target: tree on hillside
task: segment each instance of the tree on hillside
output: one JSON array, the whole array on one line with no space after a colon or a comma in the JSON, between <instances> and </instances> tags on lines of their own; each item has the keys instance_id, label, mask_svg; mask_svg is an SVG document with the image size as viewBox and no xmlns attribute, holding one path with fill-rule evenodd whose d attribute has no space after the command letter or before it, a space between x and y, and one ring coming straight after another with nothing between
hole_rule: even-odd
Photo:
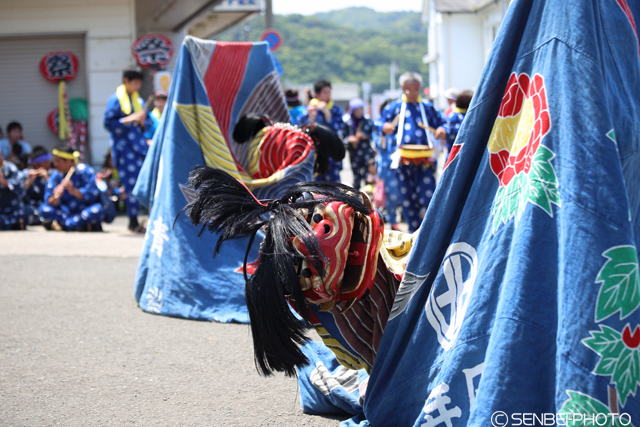
<instances>
[{"instance_id":1,"label":"tree on hillside","mask_svg":"<svg viewBox=\"0 0 640 427\"><path fill-rule=\"evenodd\" d=\"M328 12L310 16L296 15L276 15L274 21L275 28L283 35L283 45L276 54L284 70L283 79L296 83L308 83L324 77L335 82L371 82L374 92L381 92L389 87L389 66L392 61L396 62L401 72L408 70L419 71L428 82L428 66L421 62L427 48L427 38L426 29L420 24L420 14L416 12L400 12L380 13L368 8L357 7ZM216 39L228 41L245 41L244 26L251 27L248 38L253 41L258 40L264 29L262 16L257 17L222 34Z\"/></svg>"}]
</instances>

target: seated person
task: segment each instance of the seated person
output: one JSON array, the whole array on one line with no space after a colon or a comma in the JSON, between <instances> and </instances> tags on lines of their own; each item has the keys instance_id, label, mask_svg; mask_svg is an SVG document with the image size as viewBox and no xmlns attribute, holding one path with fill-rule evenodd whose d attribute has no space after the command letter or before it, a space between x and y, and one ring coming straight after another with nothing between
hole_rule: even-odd
<instances>
[{"instance_id":1,"label":"seated person","mask_svg":"<svg viewBox=\"0 0 640 427\"><path fill-rule=\"evenodd\" d=\"M22 154L24 151L22 146L20 144L16 144L11 147L11 151L10 155L5 159L17 166L20 171L24 170L28 166L29 155Z\"/></svg>"},{"instance_id":2,"label":"seated person","mask_svg":"<svg viewBox=\"0 0 640 427\"><path fill-rule=\"evenodd\" d=\"M104 218L104 211L100 201L100 193L95 180L95 173L91 167L82 163L78 163L79 153L72 148L69 143L63 143L53 150L53 165L55 169L48 180L44 197L44 201L40 207L39 212L43 219L43 224L48 230L102 231L101 223Z\"/></svg>"},{"instance_id":3,"label":"seated person","mask_svg":"<svg viewBox=\"0 0 640 427\"><path fill-rule=\"evenodd\" d=\"M0 139L0 150L2 153L4 159L8 159L12 153L12 149L16 144L22 147L20 155L22 156L31 154L31 146L27 142L23 141L22 128L21 124L17 122L10 122L7 127L7 138L3 139Z\"/></svg>"},{"instance_id":4,"label":"seated person","mask_svg":"<svg viewBox=\"0 0 640 427\"><path fill-rule=\"evenodd\" d=\"M44 200L45 189L49 176L49 170L51 166L51 157L48 151L43 146L35 146L30 159L30 168L23 170L23 176L25 177L24 184L25 193L23 199L25 207L29 215L28 225L40 225L41 221L39 215L39 208Z\"/></svg>"},{"instance_id":5,"label":"seated person","mask_svg":"<svg viewBox=\"0 0 640 427\"><path fill-rule=\"evenodd\" d=\"M4 160L2 152L0 150L0 230L22 230L26 229L26 221L27 217L22 202L22 196L24 189L22 179L22 175L18 169L13 163Z\"/></svg>"}]
</instances>

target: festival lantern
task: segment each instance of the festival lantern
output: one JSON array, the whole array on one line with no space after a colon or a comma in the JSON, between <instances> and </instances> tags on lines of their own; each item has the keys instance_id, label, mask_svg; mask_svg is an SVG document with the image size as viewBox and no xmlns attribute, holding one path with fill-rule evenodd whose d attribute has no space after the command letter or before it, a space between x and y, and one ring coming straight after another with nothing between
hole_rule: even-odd
<instances>
[{"instance_id":1,"label":"festival lantern","mask_svg":"<svg viewBox=\"0 0 640 427\"><path fill-rule=\"evenodd\" d=\"M169 38L159 34L147 34L137 39L132 47L132 53L136 59L137 63L144 68L151 68L155 70L165 67L171 60L174 50L173 44Z\"/></svg>"},{"instance_id":2,"label":"festival lantern","mask_svg":"<svg viewBox=\"0 0 640 427\"><path fill-rule=\"evenodd\" d=\"M66 83L74 79L77 74L78 68L78 59L72 52L66 51L55 51L47 54L41 59L39 67L42 74L47 80L53 83L58 83L58 113L55 110L50 113L47 119L49 126L56 133L61 140L68 140L74 149L79 149L83 158L84 150L84 143L78 148L77 134L70 128L71 122L71 116L69 110L68 100L66 94ZM59 114L61 110L65 114Z\"/></svg>"}]
</instances>

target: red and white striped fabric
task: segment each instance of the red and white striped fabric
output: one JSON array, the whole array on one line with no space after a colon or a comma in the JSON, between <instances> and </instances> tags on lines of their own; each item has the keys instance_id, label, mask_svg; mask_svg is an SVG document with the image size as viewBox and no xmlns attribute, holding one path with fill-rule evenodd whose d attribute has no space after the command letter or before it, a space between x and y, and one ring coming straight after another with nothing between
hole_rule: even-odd
<instances>
[{"instance_id":1,"label":"red and white striped fabric","mask_svg":"<svg viewBox=\"0 0 640 427\"><path fill-rule=\"evenodd\" d=\"M299 128L286 123L277 123L268 127L260 143L259 153L260 153L258 170L251 175L253 179L269 177L276 172L290 166L298 164L306 158L314 148L313 139Z\"/></svg>"}]
</instances>

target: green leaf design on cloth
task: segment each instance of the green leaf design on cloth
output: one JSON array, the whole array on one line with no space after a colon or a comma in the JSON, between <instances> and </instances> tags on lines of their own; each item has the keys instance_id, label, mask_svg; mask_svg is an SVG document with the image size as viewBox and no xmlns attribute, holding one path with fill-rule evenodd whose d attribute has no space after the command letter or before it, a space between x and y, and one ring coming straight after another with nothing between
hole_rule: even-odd
<instances>
[{"instance_id":1,"label":"green leaf design on cloth","mask_svg":"<svg viewBox=\"0 0 640 427\"><path fill-rule=\"evenodd\" d=\"M571 390L566 390L569 398L562 406L558 413L562 418L567 426L572 427L592 426L599 425L611 427L634 427L633 423L627 423L626 418L623 424L620 419L609 416L610 410L606 405L595 399L585 394ZM601 415L597 418L598 414L603 414L608 415L605 423L605 417ZM587 416L586 420L581 417L576 417L576 415ZM594 417L595 422L591 421L590 417Z\"/></svg>"},{"instance_id":2,"label":"green leaf design on cloth","mask_svg":"<svg viewBox=\"0 0 640 427\"><path fill-rule=\"evenodd\" d=\"M602 254L607 260L596 277L596 283L602 284L598 295L596 308L595 321L599 322L620 311L620 318L624 319L640 306L640 278L637 253L635 246L618 246L609 249Z\"/></svg>"},{"instance_id":3,"label":"green leaf design on cloth","mask_svg":"<svg viewBox=\"0 0 640 427\"><path fill-rule=\"evenodd\" d=\"M600 358L593 372L595 374L605 376L611 376L611 382L615 385L618 392L618 398L622 406L624 406L629 395L635 395L636 388L640 383L640 347L636 348L629 348L624 342L621 333L605 325L600 325L600 331L590 331L591 336L582 341L585 345L598 354Z\"/></svg>"},{"instance_id":4,"label":"green leaf design on cloth","mask_svg":"<svg viewBox=\"0 0 640 427\"><path fill-rule=\"evenodd\" d=\"M549 215L553 217L552 204L560 205L560 195L558 189L558 182L556 174L551 162L555 155L549 148L540 145L533 156L531 167L528 173L521 173L514 177L509 184L503 187L499 187L494 203L493 216L493 233L495 234L501 223L505 223L513 217L520 222L528 201L540 207Z\"/></svg>"}]
</instances>

